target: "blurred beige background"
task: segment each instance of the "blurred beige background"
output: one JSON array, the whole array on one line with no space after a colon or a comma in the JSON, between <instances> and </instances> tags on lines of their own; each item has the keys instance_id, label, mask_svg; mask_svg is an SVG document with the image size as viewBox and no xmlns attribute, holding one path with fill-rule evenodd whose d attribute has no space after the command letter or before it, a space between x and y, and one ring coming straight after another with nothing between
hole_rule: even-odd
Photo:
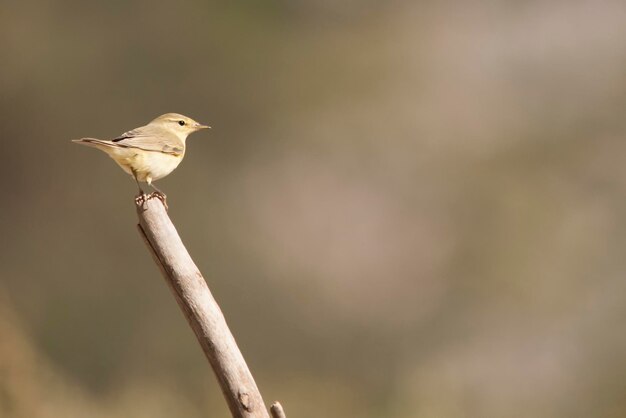
<instances>
[{"instance_id":1,"label":"blurred beige background","mask_svg":"<svg viewBox=\"0 0 626 418\"><path fill-rule=\"evenodd\" d=\"M166 112L181 112L215 128L190 137L186 160L173 175L157 183L169 196L170 214L218 300L268 403L279 398L291 418L324 417L626 417L626 280L626 163L626 4L622 1L437 2L329 0L199 2L89 2L65 1L5 2L0 7L0 141L2 145L0 226L0 416L9 418L88 417L228 417L226 405L201 351L135 229L134 184L106 155L68 142L82 136L110 138Z\"/></svg>"}]
</instances>

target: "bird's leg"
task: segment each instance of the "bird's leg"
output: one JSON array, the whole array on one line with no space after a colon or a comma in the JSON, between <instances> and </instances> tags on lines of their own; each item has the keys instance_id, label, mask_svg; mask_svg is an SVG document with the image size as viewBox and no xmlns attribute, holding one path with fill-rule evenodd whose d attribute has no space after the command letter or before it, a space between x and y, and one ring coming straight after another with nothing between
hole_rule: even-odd
<instances>
[{"instance_id":1,"label":"bird's leg","mask_svg":"<svg viewBox=\"0 0 626 418\"><path fill-rule=\"evenodd\" d=\"M138 180L136 171L133 169L131 169L134 178L136 182L137 186L139 190L139 194L135 199L136 204L139 205L141 204L143 207L143 205L146 201L146 197L147 197L145 193L142 189Z\"/></svg>"},{"instance_id":2,"label":"bird's leg","mask_svg":"<svg viewBox=\"0 0 626 418\"><path fill-rule=\"evenodd\" d=\"M153 184L150 178L147 179L147 184L155 190L151 195L157 197L163 204L166 210L168 210L167 200L167 196L159 189Z\"/></svg>"}]
</instances>

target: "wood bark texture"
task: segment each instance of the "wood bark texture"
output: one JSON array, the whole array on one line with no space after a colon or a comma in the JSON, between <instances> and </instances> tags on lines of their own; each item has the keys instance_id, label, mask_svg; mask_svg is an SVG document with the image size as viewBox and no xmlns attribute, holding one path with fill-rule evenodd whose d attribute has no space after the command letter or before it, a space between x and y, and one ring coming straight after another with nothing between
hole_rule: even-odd
<instances>
[{"instance_id":1,"label":"wood bark texture","mask_svg":"<svg viewBox=\"0 0 626 418\"><path fill-rule=\"evenodd\" d=\"M220 309L209 289L205 280L186 249L167 213L162 203L157 199L149 199L141 204L137 204L137 211L139 219L139 231L154 257L186 318L197 338L216 376L233 417L238 418L270 418L262 397Z\"/></svg>"}]
</instances>

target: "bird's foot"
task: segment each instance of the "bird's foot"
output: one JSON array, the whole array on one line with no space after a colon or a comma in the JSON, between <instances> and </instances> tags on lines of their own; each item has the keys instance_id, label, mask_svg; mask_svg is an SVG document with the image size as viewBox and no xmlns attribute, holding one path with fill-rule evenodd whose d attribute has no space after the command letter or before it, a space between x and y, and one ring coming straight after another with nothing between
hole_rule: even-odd
<instances>
[{"instance_id":1,"label":"bird's foot","mask_svg":"<svg viewBox=\"0 0 626 418\"><path fill-rule=\"evenodd\" d=\"M150 200L155 198L160 200L164 206L167 212L169 208L167 202L167 198L165 194L161 192L155 191L155 192L148 194L143 193L143 192L135 197L135 201L136 205L142 207Z\"/></svg>"},{"instance_id":2,"label":"bird's foot","mask_svg":"<svg viewBox=\"0 0 626 418\"><path fill-rule=\"evenodd\" d=\"M160 200L164 206L166 210L167 212L169 208L167 202L167 196L163 193L159 191L155 191L148 196L148 199L156 198Z\"/></svg>"},{"instance_id":3,"label":"bird's foot","mask_svg":"<svg viewBox=\"0 0 626 418\"><path fill-rule=\"evenodd\" d=\"M137 206L143 206L149 200L149 196L147 195L143 192L140 193L140 194L135 197L135 202Z\"/></svg>"}]
</instances>

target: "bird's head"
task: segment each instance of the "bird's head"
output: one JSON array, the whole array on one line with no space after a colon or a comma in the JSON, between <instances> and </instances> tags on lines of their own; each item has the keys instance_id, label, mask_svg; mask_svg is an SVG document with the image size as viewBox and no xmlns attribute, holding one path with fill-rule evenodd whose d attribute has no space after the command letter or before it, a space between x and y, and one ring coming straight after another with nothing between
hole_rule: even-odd
<instances>
[{"instance_id":1,"label":"bird's head","mask_svg":"<svg viewBox=\"0 0 626 418\"><path fill-rule=\"evenodd\" d=\"M156 118L149 123L149 125L155 125L163 128L175 134L183 140L192 133L203 129L210 128L210 126L204 125L186 116L175 113L167 113Z\"/></svg>"}]
</instances>

